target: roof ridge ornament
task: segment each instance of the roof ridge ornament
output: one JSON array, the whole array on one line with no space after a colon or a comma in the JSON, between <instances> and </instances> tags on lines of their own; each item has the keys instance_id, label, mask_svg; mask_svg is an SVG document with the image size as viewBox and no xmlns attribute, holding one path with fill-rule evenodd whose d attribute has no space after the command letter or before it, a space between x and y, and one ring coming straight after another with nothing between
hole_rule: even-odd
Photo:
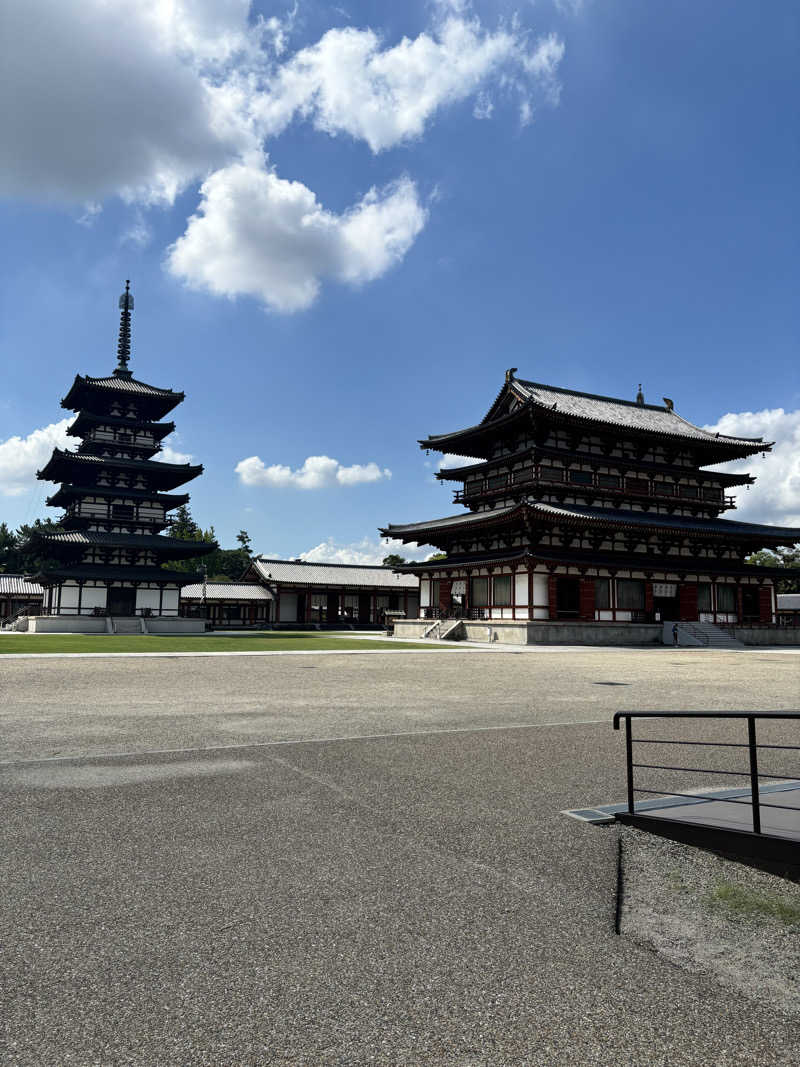
<instances>
[{"instance_id":1,"label":"roof ridge ornament","mask_svg":"<svg viewBox=\"0 0 800 1067\"><path fill-rule=\"evenodd\" d=\"M119 298L119 307L121 311L118 345L118 365L113 372L114 377L132 379L132 373L128 368L131 349L131 312L134 307L134 300L133 295L130 291L130 280L127 279L125 291Z\"/></svg>"},{"instance_id":2,"label":"roof ridge ornament","mask_svg":"<svg viewBox=\"0 0 800 1067\"><path fill-rule=\"evenodd\" d=\"M515 374L519 368L513 367L505 370L505 379L506 383L510 382Z\"/></svg>"},{"instance_id":3,"label":"roof ridge ornament","mask_svg":"<svg viewBox=\"0 0 800 1067\"><path fill-rule=\"evenodd\" d=\"M642 385L643 384L639 383L638 390L636 397L636 404L639 406L644 406L645 402L644 395L642 391Z\"/></svg>"}]
</instances>

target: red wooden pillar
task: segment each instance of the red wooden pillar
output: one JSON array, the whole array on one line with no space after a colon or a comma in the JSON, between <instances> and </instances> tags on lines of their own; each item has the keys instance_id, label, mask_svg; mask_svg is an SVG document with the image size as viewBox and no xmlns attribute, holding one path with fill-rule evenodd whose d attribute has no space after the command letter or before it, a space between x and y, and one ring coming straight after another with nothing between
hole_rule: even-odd
<instances>
[{"instance_id":1,"label":"red wooden pillar","mask_svg":"<svg viewBox=\"0 0 800 1067\"><path fill-rule=\"evenodd\" d=\"M450 606L451 598L452 580L440 579L439 584L439 608L443 613L449 610Z\"/></svg>"},{"instance_id":2,"label":"red wooden pillar","mask_svg":"<svg viewBox=\"0 0 800 1067\"><path fill-rule=\"evenodd\" d=\"M741 584L737 584L736 589L737 617L739 625L743 624L743 593Z\"/></svg>"},{"instance_id":3,"label":"red wooden pillar","mask_svg":"<svg viewBox=\"0 0 800 1067\"><path fill-rule=\"evenodd\" d=\"M762 585L759 589L759 621L762 623L772 623L772 587L768 585Z\"/></svg>"},{"instance_id":4,"label":"red wooden pillar","mask_svg":"<svg viewBox=\"0 0 800 1067\"><path fill-rule=\"evenodd\" d=\"M692 583L682 582L679 587L679 612L681 621L696 621L698 618L698 588L697 583Z\"/></svg>"},{"instance_id":5,"label":"red wooden pillar","mask_svg":"<svg viewBox=\"0 0 800 1067\"><path fill-rule=\"evenodd\" d=\"M551 573L548 578L548 597L549 619L554 620L557 618L557 576Z\"/></svg>"},{"instance_id":6,"label":"red wooden pillar","mask_svg":"<svg viewBox=\"0 0 800 1067\"><path fill-rule=\"evenodd\" d=\"M583 621L594 621L595 617L595 579L592 577L583 577L580 579L579 600L579 607L580 619Z\"/></svg>"},{"instance_id":7,"label":"red wooden pillar","mask_svg":"<svg viewBox=\"0 0 800 1067\"><path fill-rule=\"evenodd\" d=\"M645 581L645 611L648 619L652 619L654 610L653 587L653 583L650 581Z\"/></svg>"}]
</instances>

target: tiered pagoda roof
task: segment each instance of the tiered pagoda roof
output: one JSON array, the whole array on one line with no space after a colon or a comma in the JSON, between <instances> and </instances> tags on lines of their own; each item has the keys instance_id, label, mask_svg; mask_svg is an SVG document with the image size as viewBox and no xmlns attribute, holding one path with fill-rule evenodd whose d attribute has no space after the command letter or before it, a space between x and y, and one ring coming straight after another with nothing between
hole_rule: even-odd
<instances>
[{"instance_id":1,"label":"tiered pagoda roof","mask_svg":"<svg viewBox=\"0 0 800 1067\"><path fill-rule=\"evenodd\" d=\"M134 299L127 288L120 300L121 316L117 367L107 378L77 375L61 405L78 413L67 432L80 440L76 452L57 448L36 477L62 484L47 500L48 505L66 508L61 532L36 535L46 554L55 561L37 577L47 585L73 578L79 580L188 583L198 580L198 574L168 571L159 565L162 561L204 555L218 547L214 543L188 541L159 534L168 524L167 512L188 502L188 494L172 494L168 492L199 476L203 465L166 463L153 458L161 451L163 439L175 429L175 423L158 421L184 399L184 393L153 386L134 378L128 367L130 355L130 319Z\"/></svg>"}]
</instances>

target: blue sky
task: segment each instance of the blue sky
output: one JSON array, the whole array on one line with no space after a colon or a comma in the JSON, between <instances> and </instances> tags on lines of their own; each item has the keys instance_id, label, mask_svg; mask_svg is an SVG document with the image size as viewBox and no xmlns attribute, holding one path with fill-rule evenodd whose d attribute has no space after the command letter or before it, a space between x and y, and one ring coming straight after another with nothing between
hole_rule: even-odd
<instances>
[{"instance_id":1,"label":"blue sky","mask_svg":"<svg viewBox=\"0 0 800 1067\"><path fill-rule=\"evenodd\" d=\"M261 553L317 559L380 560L377 526L453 513L451 490L433 479L439 457L422 454L416 439L479 421L513 365L523 378L632 399L641 380L648 401L671 396L679 413L698 423L778 441L772 456L748 463L760 480L729 517L800 525L800 380L798 376L798 57L800 10L792 0L646 3L635 0L474 0L273 4L243 0L10 0L0 47L0 90L16 107L4 109L0 350L4 374L0 406L0 517L13 526L48 513L43 499L52 488L32 476L64 433L60 400L76 372L103 375L114 367L119 294L128 276L136 298L131 366L137 378L186 391L171 449L205 464L205 475L189 486L195 518L228 545L243 526Z\"/></svg>"}]
</instances>

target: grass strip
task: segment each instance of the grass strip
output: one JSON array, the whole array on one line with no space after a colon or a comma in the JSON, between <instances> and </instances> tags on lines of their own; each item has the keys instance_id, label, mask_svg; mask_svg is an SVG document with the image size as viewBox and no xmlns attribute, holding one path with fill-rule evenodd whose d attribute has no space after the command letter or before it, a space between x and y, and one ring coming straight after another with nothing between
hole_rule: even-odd
<instances>
[{"instance_id":1,"label":"grass strip","mask_svg":"<svg viewBox=\"0 0 800 1067\"><path fill-rule=\"evenodd\" d=\"M343 637L315 632L295 632L277 631L254 634L210 635L127 635L92 634L0 634L0 654L58 654L102 652L106 653L193 652L318 651L352 651L367 650L390 651L394 649L423 649L430 650L432 646L409 642L393 642Z\"/></svg>"},{"instance_id":2,"label":"grass strip","mask_svg":"<svg viewBox=\"0 0 800 1067\"><path fill-rule=\"evenodd\" d=\"M721 883L709 894L711 906L724 908L729 914L754 919L776 919L785 924L800 924L800 901L792 901L779 894L760 893L745 887L728 883Z\"/></svg>"}]
</instances>

